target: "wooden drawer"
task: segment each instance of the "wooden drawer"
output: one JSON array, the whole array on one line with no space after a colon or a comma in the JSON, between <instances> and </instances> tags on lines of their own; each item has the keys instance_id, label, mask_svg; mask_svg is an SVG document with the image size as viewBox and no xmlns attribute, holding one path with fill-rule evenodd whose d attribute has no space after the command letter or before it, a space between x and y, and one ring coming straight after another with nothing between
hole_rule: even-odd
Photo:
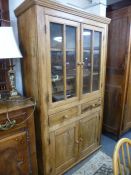
<instances>
[{"instance_id":1,"label":"wooden drawer","mask_svg":"<svg viewBox=\"0 0 131 175\"><path fill-rule=\"evenodd\" d=\"M91 101L87 103L83 103L81 106L81 114L91 111L94 109L95 109L101 106L101 100L99 97L99 99Z\"/></svg>"},{"instance_id":2,"label":"wooden drawer","mask_svg":"<svg viewBox=\"0 0 131 175\"><path fill-rule=\"evenodd\" d=\"M63 111L49 116L49 126L51 126L63 123L63 122L68 120L74 117L78 116L78 107L73 107L67 110L65 110Z\"/></svg>"},{"instance_id":3,"label":"wooden drawer","mask_svg":"<svg viewBox=\"0 0 131 175\"><path fill-rule=\"evenodd\" d=\"M1 129L0 127L0 130L6 130L4 131L11 129L11 128L15 128L21 124L21 123L24 124L26 123L22 121L25 121L30 114L31 114L32 110L31 107L29 110L29 108L27 109L23 109L14 111L8 112L8 114L6 113L0 114L0 125L6 125L4 124L9 123L7 124L8 126L4 128L6 129ZM9 121L14 122L14 124L12 125L10 125ZM1 132L0 134L1 136ZM8 119L9 117L9 120Z\"/></svg>"}]
</instances>

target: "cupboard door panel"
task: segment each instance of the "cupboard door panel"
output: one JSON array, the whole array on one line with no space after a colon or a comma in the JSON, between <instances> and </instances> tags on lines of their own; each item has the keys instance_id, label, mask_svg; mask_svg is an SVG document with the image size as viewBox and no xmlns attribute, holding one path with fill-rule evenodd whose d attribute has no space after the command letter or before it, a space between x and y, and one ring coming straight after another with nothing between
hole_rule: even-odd
<instances>
[{"instance_id":1,"label":"cupboard door panel","mask_svg":"<svg viewBox=\"0 0 131 175\"><path fill-rule=\"evenodd\" d=\"M21 174L28 175L30 174L29 159L29 154L27 144L27 134L26 132L22 132L17 134L16 134L12 136L7 137L0 140L0 160L0 174L3 175L17 175Z\"/></svg>"},{"instance_id":2,"label":"cupboard door panel","mask_svg":"<svg viewBox=\"0 0 131 175\"><path fill-rule=\"evenodd\" d=\"M81 154L87 153L92 150L97 146L98 138L99 134L98 129L100 125L99 118L99 114L97 113L98 114L93 114L89 116L87 116L84 118L80 120L80 137L79 142L80 140L79 146L80 155Z\"/></svg>"},{"instance_id":3,"label":"cupboard door panel","mask_svg":"<svg viewBox=\"0 0 131 175\"><path fill-rule=\"evenodd\" d=\"M78 152L78 123L74 123L68 126L63 127L55 131L50 134L51 149L50 150L52 151L51 162L53 168L52 169L53 173L55 171L57 173L64 169L68 167L75 162L76 157Z\"/></svg>"}]
</instances>

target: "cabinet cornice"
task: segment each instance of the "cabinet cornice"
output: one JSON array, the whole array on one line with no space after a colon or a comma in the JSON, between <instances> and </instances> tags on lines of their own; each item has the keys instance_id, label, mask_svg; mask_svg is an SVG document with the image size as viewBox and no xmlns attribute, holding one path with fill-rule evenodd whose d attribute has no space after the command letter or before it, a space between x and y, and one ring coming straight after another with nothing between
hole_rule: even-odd
<instances>
[{"instance_id":1,"label":"cabinet cornice","mask_svg":"<svg viewBox=\"0 0 131 175\"><path fill-rule=\"evenodd\" d=\"M101 17L93 14L91 14L83 10L75 8L72 7L67 5L55 2L47 0L27 0L23 2L15 11L16 16L20 16L21 14L22 13L32 6L35 5L43 6L44 7L53 9L59 11L67 13L88 19L103 23L108 24L110 23L110 19L108 18Z\"/></svg>"}]
</instances>

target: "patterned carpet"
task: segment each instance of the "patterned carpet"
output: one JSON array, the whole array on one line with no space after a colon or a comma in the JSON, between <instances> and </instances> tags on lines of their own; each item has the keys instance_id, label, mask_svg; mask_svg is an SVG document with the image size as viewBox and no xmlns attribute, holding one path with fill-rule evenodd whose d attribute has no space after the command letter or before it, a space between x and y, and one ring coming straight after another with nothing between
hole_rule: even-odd
<instances>
[{"instance_id":1,"label":"patterned carpet","mask_svg":"<svg viewBox=\"0 0 131 175\"><path fill-rule=\"evenodd\" d=\"M91 157L86 163L75 172L71 175L113 175L112 165L112 161L111 157L110 157L101 151L99 151Z\"/></svg>"}]
</instances>

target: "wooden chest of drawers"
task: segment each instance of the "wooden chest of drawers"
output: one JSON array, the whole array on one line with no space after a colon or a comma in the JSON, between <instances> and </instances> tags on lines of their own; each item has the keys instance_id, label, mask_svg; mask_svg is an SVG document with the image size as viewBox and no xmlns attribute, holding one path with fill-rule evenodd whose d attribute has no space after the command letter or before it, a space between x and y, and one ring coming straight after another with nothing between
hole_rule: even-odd
<instances>
[{"instance_id":1,"label":"wooden chest of drawers","mask_svg":"<svg viewBox=\"0 0 131 175\"><path fill-rule=\"evenodd\" d=\"M34 110L34 106L33 102L29 101L25 101L20 103L14 104L0 103L0 175L27 175L31 174L33 175L37 175L37 169L36 152L35 142L34 121L34 115L33 117Z\"/></svg>"}]
</instances>

